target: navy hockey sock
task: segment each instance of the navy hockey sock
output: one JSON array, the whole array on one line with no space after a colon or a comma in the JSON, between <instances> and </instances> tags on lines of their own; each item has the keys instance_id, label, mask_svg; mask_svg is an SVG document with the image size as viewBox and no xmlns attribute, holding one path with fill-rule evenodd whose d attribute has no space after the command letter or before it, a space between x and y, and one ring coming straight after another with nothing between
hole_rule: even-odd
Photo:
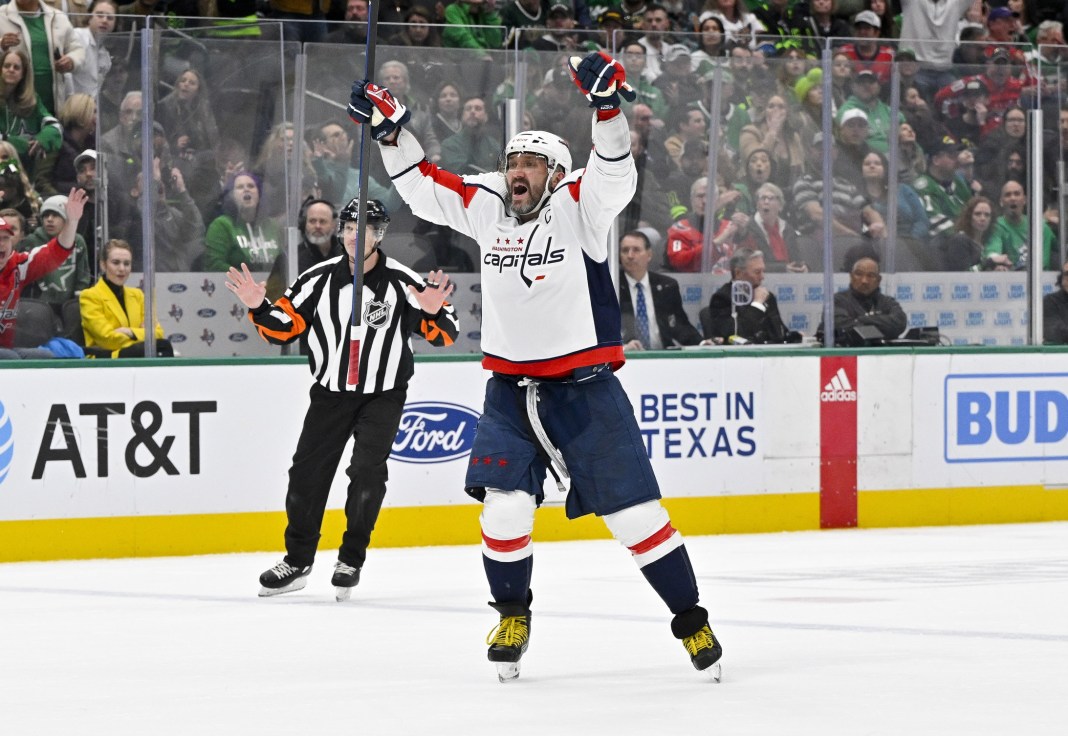
<instances>
[{"instance_id":1,"label":"navy hockey sock","mask_svg":"<svg viewBox=\"0 0 1068 736\"><path fill-rule=\"evenodd\" d=\"M698 602L698 592L695 575L685 546L680 546L663 557L640 568L642 573L673 614L678 614L693 608Z\"/></svg>"},{"instance_id":2,"label":"navy hockey sock","mask_svg":"<svg viewBox=\"0 0 1068 736\"><path fill-rule=\"evenodd\" d=\"M527 600L532 574L533 554L520 560L509 562L495 561L483 554L483 560L492 598L497 602L518 602Z\"/></svg>"}]
</instances>

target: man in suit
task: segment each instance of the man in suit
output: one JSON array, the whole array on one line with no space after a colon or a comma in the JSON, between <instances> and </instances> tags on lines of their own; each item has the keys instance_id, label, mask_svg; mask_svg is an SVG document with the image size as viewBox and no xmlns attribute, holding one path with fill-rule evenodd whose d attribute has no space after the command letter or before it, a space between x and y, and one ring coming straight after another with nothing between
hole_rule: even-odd
<instances>
[{"instance_id":1,"label":"man in suit","mask_svg":"<svg viewBox=\"0 0 1068 736\"><path fill-rule=\"evenodd\" d=\"M786 342L791 337L778 309L776 297L763 284L766 267L763 252L747 248L739 248L733 255L730 261L732 279L713 294L709 306L713 337L717 337L729 342L776 343ZM738 306L736 321L732 301L732 292L735 282L748 282L752 297L748 305Z\"/></svg>"},{"instance_id":2,"label":"man in suit","mask_svg":"<svg viewBox=\"0 0 1068 736\"><path fill-rule=\"evenodd\" d=\"M650 271L649 267L652 257L652 246L647 236L638 230L624 234L620 241L620 259L624 274L620 284L620 304L622 315L622 335L624 350L661 349L673 346L705 344L699 332L692 324L683 309L679 284L675 279Z\"/></svg>"}]
</instances>

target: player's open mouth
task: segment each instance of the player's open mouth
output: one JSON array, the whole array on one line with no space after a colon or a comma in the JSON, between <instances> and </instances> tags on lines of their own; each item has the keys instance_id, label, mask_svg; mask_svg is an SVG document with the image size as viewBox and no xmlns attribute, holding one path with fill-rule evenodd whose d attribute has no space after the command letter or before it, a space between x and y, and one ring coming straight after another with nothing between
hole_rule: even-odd
<instances>
[{"instance_id":1,"label":"player's open mouth","mask_svg":"<svg viewBox=\"0 0 1068 736\"><path fill-rule=\"evenodd\" d=\"M528 189L526 185L517 183L512 185L512 193L513 197L517 196L521 196L527 193Z\"/></svg>"}]
</instances>

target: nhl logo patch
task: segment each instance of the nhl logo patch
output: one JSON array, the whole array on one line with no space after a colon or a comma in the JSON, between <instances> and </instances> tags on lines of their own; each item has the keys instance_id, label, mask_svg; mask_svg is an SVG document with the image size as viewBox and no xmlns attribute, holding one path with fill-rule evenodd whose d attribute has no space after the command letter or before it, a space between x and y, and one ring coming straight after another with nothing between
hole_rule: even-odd
<instances>
[{"instance_id":1,"label":"nhl logo patch","mask_svg":"<svg viewBox=\"0 0 1068 736\"><path fill-rule=\"evenodd\" d=\"M366 303L363 314L363 322L369 327L373 329L380 329L388 324L390 315L390 305L386 302L374 301L370 301Z\"/></svg>"}]
</instances>

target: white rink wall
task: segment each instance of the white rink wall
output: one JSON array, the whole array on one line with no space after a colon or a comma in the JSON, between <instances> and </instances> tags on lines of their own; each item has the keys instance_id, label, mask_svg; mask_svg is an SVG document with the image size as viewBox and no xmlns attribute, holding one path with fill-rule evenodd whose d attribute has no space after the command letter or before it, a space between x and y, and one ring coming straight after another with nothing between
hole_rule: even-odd
<instances>
[{"instance_id":1,"label":"white rink wall","mask_svg":"<svg viewBox=\"0 0 1068 736\"><path fill-rule=\"evenodd\" d=\"M627 390L665 496L697 533L834 527L1034 520L1068 517L1068 351L868 351L734 349L648 355L630 361L618 374ZM107 363L12 371L0 392L0 531L0 559L19 559L19 543L50 522L119 519L126 523L217 515L217 522L262 518L273 529L282 515L288 467L306 408L310 374L300 358L209 364ZM392 460L384 519L391 509L424 514L423 543L450 543L446 528L476 518L479 507L461 491L487 374L474 359L419 360ZM346 482L343 466L336 475L330 509L342 507ZM549 483L546 505L558 507L563 499ZM829 503L840 511L836 517L825 515ZM832 381L849 389L829 392Z\"/></svg>"}]
</instances>

